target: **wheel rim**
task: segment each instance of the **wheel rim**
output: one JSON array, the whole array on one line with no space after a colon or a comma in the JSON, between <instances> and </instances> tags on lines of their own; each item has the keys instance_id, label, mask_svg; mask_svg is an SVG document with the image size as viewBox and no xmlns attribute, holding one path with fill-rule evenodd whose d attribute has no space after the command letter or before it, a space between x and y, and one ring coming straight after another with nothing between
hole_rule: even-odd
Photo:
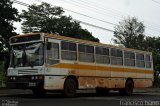
<instances>
[{"instance_id":1,"label":"wheel rim","mask_svg":"<svg viewBox=\"0 0 160 106\"><path fill-rule=\"evenodd\" d=\"M67 92L70 94L73 94L75 89L74 85L73 84L69 84L67 88Z\"/></svg>"},{"instance_id":2,"label":"wheel rim","mask_svg":"<svg viewBox=\"0 0 160 106\"><path fill-rule=\"evenodd\" d=\"M73 97L75 95L76 91L76 86L74 80L70 79L68 79L65 84L65 86L64 90L65 88L64 93L66 97Z\"/></svg>"}]
</instances>

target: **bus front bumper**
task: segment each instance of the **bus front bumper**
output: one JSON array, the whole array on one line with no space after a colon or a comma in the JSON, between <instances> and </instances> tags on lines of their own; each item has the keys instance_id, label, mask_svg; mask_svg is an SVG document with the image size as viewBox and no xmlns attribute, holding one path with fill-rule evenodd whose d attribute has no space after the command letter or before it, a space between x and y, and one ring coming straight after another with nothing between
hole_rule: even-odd
<instances>
[{"instance_id":1,"label":"bus front bumper","mask_svg":"<svg viewBox=\"0 0 160 106\"><path fill-rule=\"evenodd\" d=\"M14 89L29 89L38 88L40 84L41 84L45 81L42 79L33 79L35 80L31 79L30 80L30 76L23 76L19 77L17 76L12 78L16 78L14 79L8 78L7 83L7 88Z\"/></svg>"}]
</instances>

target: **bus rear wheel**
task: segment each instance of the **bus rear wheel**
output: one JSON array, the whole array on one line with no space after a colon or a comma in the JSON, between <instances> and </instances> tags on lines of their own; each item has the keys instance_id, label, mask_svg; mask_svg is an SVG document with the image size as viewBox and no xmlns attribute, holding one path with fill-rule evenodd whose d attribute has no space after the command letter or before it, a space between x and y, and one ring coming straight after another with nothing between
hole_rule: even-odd
<instances>
[{"instance_id":1,"label":"bus rear wheel","mask_svg":"<svg viewBox=\"0 0 160 106\"><path fill-rule=\"evenodd\" d=\"M63 93L65 97L74 97L76 93L76 84L75 80L69 78L68 80L67 78L64 84L64 88Z\"/></svg>"},{"instance_id":2,"label":"bus rear wheel","mask_svg":"<svg viewBox=\"0 0 160 106\"><path fill-rule=\"evenodd\" d=\"M127 80L125 84L125 88L124 89L120 89L119 91L120 95L125 95L129 96L133 94L133 92L134 84L132 80Z\"/></svg>"}]
</instances>

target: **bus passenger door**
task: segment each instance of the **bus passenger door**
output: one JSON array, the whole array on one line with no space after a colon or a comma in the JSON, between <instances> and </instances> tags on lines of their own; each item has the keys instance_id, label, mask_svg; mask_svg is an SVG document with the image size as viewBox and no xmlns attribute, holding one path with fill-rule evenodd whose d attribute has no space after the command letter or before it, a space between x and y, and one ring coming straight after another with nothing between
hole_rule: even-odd
<instances>
[{"instance_id":1,"label":"bus passenger door","mask_svg":"<svg viewBox=\"0 0 160 106\"><path fill-rule=\"evenodd\" d=\"M64 79L62 77L64 76L61 76L62 74L60 66L60 40L53 39L49 38L46 38L46 51L45 49L46 53L45 51L46 56L46 60L45 79L44 84L45 89L50 90L63 89L63 87Z\"/></svg>"}]
</instances>

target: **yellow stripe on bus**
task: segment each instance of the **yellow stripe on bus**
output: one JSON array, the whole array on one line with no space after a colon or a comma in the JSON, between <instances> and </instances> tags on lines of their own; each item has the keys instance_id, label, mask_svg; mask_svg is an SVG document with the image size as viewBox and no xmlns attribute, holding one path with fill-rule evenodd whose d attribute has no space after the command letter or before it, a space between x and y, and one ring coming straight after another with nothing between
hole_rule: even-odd
<instances>
[{"instance_id":1,"label":"yellow stripe on bus","mask_svg":"<svg viewBox=\"0 0 160 106\"><path fill-rule=\"evenodd\" d=\"M127 68L114 67L108 66L98 66L90 65L76 64L61 63L54 65L48 67L59 68L75 69L88 70L99 70L108 71L119 72L123 72L138 73L152 74L155 72L152 70L147 70L141 69Z\"/></svg>"}]
</instances>

